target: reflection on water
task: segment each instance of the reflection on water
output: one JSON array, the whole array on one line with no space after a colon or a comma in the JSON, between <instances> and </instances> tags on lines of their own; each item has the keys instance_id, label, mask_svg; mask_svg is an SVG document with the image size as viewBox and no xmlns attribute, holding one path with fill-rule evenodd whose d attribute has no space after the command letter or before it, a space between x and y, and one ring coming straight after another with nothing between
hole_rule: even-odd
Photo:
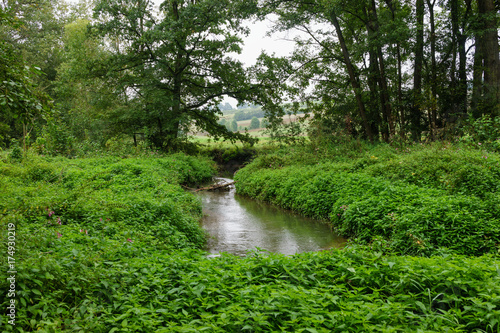
<instances>
[{"instance_id":1,"label":"reflection on water","mask_svg":"<svg viewBox=\"0 0 500 333\"><path fill-rule=\"evenodd\" d=\"M250 199L236 195L234 188L227 192L198 192L203 204L204 217L202 225L209 235L207 250L211 253L227 252L243 256L249 250L254 250L258 248L289 255L297 253L321 250L336 247L342 247L345 243L345 239L335 235L327 224L311 219Z\"/></svg>"}]
</instances>

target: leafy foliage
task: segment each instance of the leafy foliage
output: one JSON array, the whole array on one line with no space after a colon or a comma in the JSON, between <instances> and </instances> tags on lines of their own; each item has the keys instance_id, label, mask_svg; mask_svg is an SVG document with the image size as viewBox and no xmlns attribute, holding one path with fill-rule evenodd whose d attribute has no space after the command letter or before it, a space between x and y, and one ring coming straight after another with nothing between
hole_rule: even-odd
<instances>
[{"instance_id":1,"label":"leafy foliage","mask_svg":"<svg viewBox=\"0 0 500 333\"><path fill-rule=\"evenodd\" d=\"M95 18L99 21L94 24L95 29L102 37L113 38L118 34L125 41L120 50L116 50L105 63L106 75L113 78L124 92L135 91L123 112L135 115L135 121L131 122L132 127L147 128L148 140L158 148L175 148L177 139L183 137L193 126L210 134L217 139L222 137L226 139L252 141L250 137L234 132L227 131L225 127L217 123L218 115L222 113L218 108L224 96L230 96L242 101L254 99L257 94L256 86L251 83L251 75L246 72L242 63L228 56L232 52L241 53L241 39L237 34L247 32L240 22L251 13L252 4L238 1L220 1L206 0L193 2L167 0L160 7L160 13L155 14L150 3L146 1L121 3L116 1L100 1L95 8Z\"/></svg>"},{"instance_id":2,"label":"leafy foliage","mask_svg":"<svg viewBox=\"0 0 500 333\"><path fill-rule=\"evenodd\" d=\"M485 115L475 120L470 119L467 126L464 129L464 135L459 139L462 141L473 145L477 147L482 145L486 148L498 152L500 151L500 117L493 117L493 118L488 115Z\"/></svg>"},{"instance_id":3,"label":"leafy foliage","mask_svg":"<svg viewBox=\"0 0 500 333\"><path fill-rule=\"evenodd\" d=\"M43 115L48 113L51 109L51 100L49 96L40 89L35 82L37 77L41 75L40 69L32 66L28 66L14 44L2 38L0 41L0 106L2 111L0 115L0 144L3 146L9 145L11 140L15 139L19 140L29 134L37 122L41 121ZM22 27L22 23L12 17L10 12L0 6L0 28L5 29L13 29Z\"/></svg>"},{"instance_id":4,"label":"leafy foliage","mask_svg":"<svg viewBox=\"0 0 500 333\"><path fill-rule=\"evenodd\" d=\"M256 129L260 128L260 120L259 122L258 118L254 117L251 119L250 128L248 129Z\"/></svg>"},{"instance_id":5,"label":"leafy foliage","mask_svg":"<svg viewBox=\"0 0 500 333\"><path fill-rule=\"evenodd\" d=\"M480 329L490 333L498 329L499 281L498 260L490 257L474 258L461 257L435 258L385 257L355 250L307 253L290 257L257 253L243 259L228 255L218 258L208 259L196 252L183 252L168 254L148 247L141 249L133 244L104 248L80 235L81 241L71 244L72 248L65 251L61 248L58 255L43 255L43 260L26 267L19 278L31 288L20 296L32 305L22 308L20 325L28 330L46 330L66 332L71 330L157 332L184 332L194 330L220 332L250 331L255 332L283 331L318 332L409 331L408 327L425 331L444 330L463 332ZM88 257L81 249L85 246L106 250L100 256Z\"/></svg>"},{"instance_id":6,"label":"leafy foliage","mask_svg":"<svg viewBox=\"0 0 500 333\"><path fill-rule=\"evenodd\" d=\"M197 222L201 212L200 202L179 187L179 183L203 181L211 176L213 169L209 160L177 154L161 157L124 159L115 157L82 159L43 158L30 155L21 162L0 161L0 183L1 241L5 241L7 223L16 224L17 308L16 326L2 326L2 331L91 332L185 332L189 331L244 332L294 331L298 332L437 331L467 332L477 330L493 333L499 329L500 279L498 258L488 255L477 258L455 255L428 258L387 255L386 240L376 236L371 243L372 250L354 245L346 249L303 254L292 256L255 252L243 258L225 254L220 257L208 258L197 249L203 244L204 235ZM353 186L378 179L367 174L349 174L344 170L355 165L346 163L337 167ZM302 179L330 169L331 165L302 166ZM415 184L406 193L402 187L393 186L389 190L408 199ZM0 273L0 289L8 288L5 270ZM267 167L258 169L261 174L286 170ZM380 181L364 187L380 187L386 184ZM4 308L9 300L2 295L0 305ZM317 197L329 184L318 187ZM427 189L433 195L443 190ZM255 170L259 157L249 168ZM7 259L2 255L0 264L5 265ZM5 324L6 318L2 312L0 319ZM351 198L365 190L360 188ZM371 162L364 169L376 166Z\"/></svg>"},{"instance_id":7,"label":"leafy foliage","mask_svg":"<svg viewBox=\"0 0 500 333\"><path fill-rule=\"evenodd\" d=\"M271 154L260 157L236 174L237 192L318 218L328 219L341 234L351 237L364 244L371 243L380 237L385 240L388 251L406 254L430 255L449 251L462 254L477 255L500 252L499 213L498 205L500 177L500 160L499 155L445 146L435 146L415 152L408 148L397 154L393 151L380 158L368 150L349 162L329 162L317 157L318 152L308 155L303 152L311 149L307 147L287 155ZM294 164L299 157L306 165Z\"/></svg>"}]
</instances>

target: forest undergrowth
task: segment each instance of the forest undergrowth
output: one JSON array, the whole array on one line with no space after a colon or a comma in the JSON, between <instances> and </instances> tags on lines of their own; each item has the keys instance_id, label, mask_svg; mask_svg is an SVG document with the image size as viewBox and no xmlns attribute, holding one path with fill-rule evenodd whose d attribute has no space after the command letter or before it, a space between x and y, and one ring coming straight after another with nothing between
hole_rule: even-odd
<instances>
[{"instance_id":1,"label":"forest undergrowth","mask_svg":"<svg viewBox=\"0 0 500 333\"><path fill-rule=\"evenodd\" d=\"M356 144L352 147L305 145L267 151L237 173L238 192L330 221L338 231L353 238L348 248L287 256L255 250L242 258L228 254L208 259L203 251L205 235L198 222L201 217L201 204L193 195L183 190L180 185L200 183L210 179L215 172L214 164L206 157L179 154L136 158L112 157L73 159L32 155L16 160L3 155L0 161L0 206L3 250L0 289L7 292L13 285L7 270L10 256L15 259L15 296L2 292L0 299L2 332L408 332L498 332L500 328L500 279L498 202L499 154L449 145L413 146L402 149L383 145ZM15 325L8 324L7 307L15 299ZM9 249L8 229L15 229L15 244Z\"/></svg>"},{"instance_id":2,"label":"forest undergrowth","mask_svg":"<svg viewBox=\"0 0 500 333\"><path fill-rule=\"evenodd\" d=\"M237 173L235 178L238 193L287 208L309 216L329 221L340 234L350 238L354 243L380 247L387 253L417 255L462 254L467 255L498 254L500 250L500 154L462 145L443 143L397 147L379 144L374 146L354 142L351 148L338 145L322 146L306 145L283 149L263 154Z\"/></svg>"}]
</instances>

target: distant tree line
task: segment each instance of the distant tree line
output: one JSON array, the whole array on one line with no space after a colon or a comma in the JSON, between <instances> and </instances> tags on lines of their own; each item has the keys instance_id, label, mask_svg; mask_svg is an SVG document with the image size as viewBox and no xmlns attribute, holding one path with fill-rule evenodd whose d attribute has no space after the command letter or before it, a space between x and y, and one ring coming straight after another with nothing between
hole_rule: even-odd
<instances>
[{"instance_id":1,"label":"distant tree line","mask_svg":"<svg viewBox=\"0 0 500 333\"><path fill-rule=\"evenodd\" d=\"M236 121L240 121L252 119L254 117L258 118L262 118L265 117L265 111L261 109L249 109L251 110L243 111L238 111L234 114L234 118Z\"/></svg>"},{"instance_id":2,"label":"distant tree line","mask_svg":"<svg viewBox=\"0 0 500 333\"><path fill-rule=\"evenodd\" d=\"M218 105L218 108L219 110L225 112L223 111L228 111L233 110L233 108L231 104L227 102L223 104L222 103Z\"/></svg>"}]
</instances>

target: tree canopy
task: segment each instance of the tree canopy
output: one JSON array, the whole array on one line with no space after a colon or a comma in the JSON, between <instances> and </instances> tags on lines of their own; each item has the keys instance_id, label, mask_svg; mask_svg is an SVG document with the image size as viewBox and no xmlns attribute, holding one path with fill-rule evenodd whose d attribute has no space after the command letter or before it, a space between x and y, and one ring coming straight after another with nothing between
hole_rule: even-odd
<instances>
[{"instance_id":1,"label":"tree canopy","mask_svg":"<svg viewBox=\"0 0 500 333\"><path fill-rule=\"evenodd\" d=\"M19 140L26 137L33 129L42 116L51 110L51 100L49 96L40 89L36 82L37 78L42 74L40 68L27 64L24 60L22 54L14 41L3 37L0 41L0 107L2 111L0 114L0 143L3 145L9 145L12 139ZM18 19L9 8L0 7L0 34L6 36L23 28L23 22Z\"/></svg>"},{"instance_id":2,"label":"tree canopy","mask_svg":"<svg viewBox=\"0 0 500 333\"><path fill-rule=\"evenodd\" d=\"M63 0L9 1L0 5L0 108L0 144L7 147L13 139L44 137L45 143L58 141L60 147L79 141L102 146L109 140L117 137L142 138L150 145L163 149L176 149L189 134L201 131L217 138L252 141L250 137L219 121L223 111L235 112L224 98L231 97L238 101L237 120L266 116L269 131L275 131L286 112L307 113L313 115L307 124L311 137L342 134L377 141L438 139L446 135L459 135L465 123L486 117L500 117L500 67L498 38L499 8L495 0L297 0L232 1L228 0L165 0L157 8L152 0L113 0L83 1L71 6ZM291 56L282 58L263 52L254 66L246 67L234 56L241 51L250 20L262 19L270 14L277 18L270 32L299 30L301 37L294 38L295 50ZM255 110L241 109L250 105L260 105ZM292 124L294 134L303 127Z\"/></svg>"},{"instance_id":3,"label":"tree canopy","mask_svg":"<svg viewBox=\"0 0 500 333\"><path fill-rule=\"evenodd\" d=\"M96 32L101 36L117 40L115 50L106 64L106 75L113 76L124 91L131 112L136 112L140 114L136 127L145 127L152 142L159 147L171 145L178 137L195 127L218 137L230 139L243 139L242 135L226 131L225 127L218 124L219 106L224 96L230 96L242 101L252 101L255 97L255 85L251 83L250 78L242 63L230 57L230 53L240 53L242 41L239 34L245 34L246 30L242 25L242 20L245 16L244 7L237 1L206 0L196 1L165 1L161 4L159 13L154 13L151 1L113 1L105 0L97 3L95 10L95 18L98 22L93 25Z\"/></svg>"},{"instance_id":4,"label":"tree canopy","mask_svg":"<svg viewBox=\"0 0 500 333\"><path fill-rule=\"evenodd\" d=\"M477 118L483 115L497 116L499 111L498 73L500 69L498 58L498 10L492 0L407 1L403 0L366 0L360 1L340 0L291 1L261 1L263 13L277 13L279 18L274 30L286 31L293 29L301 31L306 37L296 41L296 50L290 60L295 68L291 77L295 86L300 86L303 93L302 101L309 101L308 108L314 112L316 124L326 126L325 130L330 132L333 126L355 136L361 135L372 140L382 139L388 141L398 136L405 137L411 135L414 140L420 140L422 131L429 131L432 138L436 139L440 131L445 128L452 132L470 115Z\"/></svg>"}]
</instances>

